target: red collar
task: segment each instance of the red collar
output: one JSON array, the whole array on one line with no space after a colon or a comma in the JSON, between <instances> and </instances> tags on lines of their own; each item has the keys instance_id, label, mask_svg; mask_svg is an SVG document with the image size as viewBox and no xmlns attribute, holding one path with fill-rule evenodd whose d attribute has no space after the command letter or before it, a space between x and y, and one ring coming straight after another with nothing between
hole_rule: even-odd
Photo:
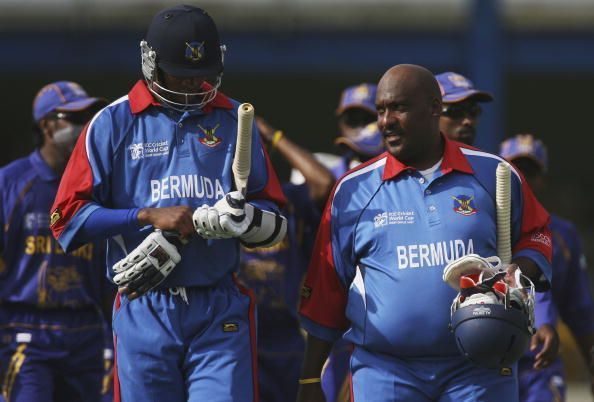
<instances>
[{"instance_id":1,"label":"red collar","mask_svg":"<svg viewBox=\"0 0 594 402\"><path fill-rule=\"evenodd\" d=\"M475 149L473 148L458 142L447 139L444 135L441 136L445 141L443 159L440 170L444 175L454 170L464 173L473 174L473 169L460 149L461 147ZM406 170L416 170L415 168L405 165L388 152L386 151L387 159L383 175L383 180L389 180L394 178Z\"/></svg>"},{"instance_id":2,"label":"red collar","mask_svg":"<svg viewBox=\"0 0 594 402\"><path fill-rule=\"evenodd\" d=\"M161 104L155 100L150 91L148 90L146 82L143 80L139 80L129 92L128 97L132 113L137 114L145 110L150 106L161 106ZM221 108L232 109L233 106L230 100L222 93L219 91L213 100L203 107L203 112L207 114L211 112L213 108ZM204 88L208 90L208 87Z\"/></svg>"}]
</instances>

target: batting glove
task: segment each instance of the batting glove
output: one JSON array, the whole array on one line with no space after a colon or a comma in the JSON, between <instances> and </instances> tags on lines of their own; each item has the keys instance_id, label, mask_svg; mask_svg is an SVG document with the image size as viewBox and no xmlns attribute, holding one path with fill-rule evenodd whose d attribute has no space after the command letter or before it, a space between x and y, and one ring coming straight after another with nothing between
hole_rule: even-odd
<instances>
[{"instance_id":1,"label":"batting glove","mask_svg":"<svg viewBox=\"0 0 594 402\"><path fill-rule=\"evenodd\" d=\"M140 296L159 285L172 271L175 266L181 261L181 257L178 251L174 245L167 241L160 230L157 230L152 233L137 247L127 256L118 262L113 266L113 270L116 274L113 279L114 283L128 295L131 300Z\"/></svg>"},{"instance_id":2,"label":"batting glove","mask_svg":"<svg viewBox=\"0 0 594 402\"><path fill-rule=\"evenodd\" d=\"M238 190L227 194L213 206L203 205L196 210L193 215L193 223L198 234L205 239L217 239L238 237L245 233L251 222L253 214L246 214L246 206L251 207L247 204L243 195Z\"/></svg>"}]
</instances>

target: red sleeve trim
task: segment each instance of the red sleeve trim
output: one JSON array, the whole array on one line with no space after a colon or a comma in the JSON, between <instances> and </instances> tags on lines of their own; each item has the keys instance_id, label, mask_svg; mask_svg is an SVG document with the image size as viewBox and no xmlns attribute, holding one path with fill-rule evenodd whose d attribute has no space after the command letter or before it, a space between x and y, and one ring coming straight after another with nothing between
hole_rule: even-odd
<instances>
[{"instance_id":1,"label":"red sleeve trim","mask_svg":"<svg viewBox=\"0 0 594 402\"><path fill-rule=\"evenodd\" d=\"M86 204L92 199L93 177L92 170L87 155L86 149L87 125L78 139L75 147L62 177L54 203L51 209L50 227L55 238L59 238L66 226L75 214Z\"/></svg>"},{"instance_id":2,"label":"red sleeve trim","mask_svg":"<svg viewBox=\"0 0 594 402\"><path fill-rule=\"evenodd\" d=\"M315 246L301 294L300 314L316 323L329 328L341 330L347 330L350 324L345 314L348 297L347 292L337 275L333 258L331 235L331 199L326 206L315 241Z\"/></svg>"},{"instance_id":3,"label":"red sleeve trim","mask_svg":"<svg viewBox=\"0 0 594 402\"><path fill-rule=\"evenodd\" d=\"M521 182L523 201L523 207L520 240L515 244L513 252L517 252L523 249L534 249L542 253L550 263L552 260L552 236L549 227L550 216L545 209L536 198L520 171Z\"/></svg>"}]
</instances>

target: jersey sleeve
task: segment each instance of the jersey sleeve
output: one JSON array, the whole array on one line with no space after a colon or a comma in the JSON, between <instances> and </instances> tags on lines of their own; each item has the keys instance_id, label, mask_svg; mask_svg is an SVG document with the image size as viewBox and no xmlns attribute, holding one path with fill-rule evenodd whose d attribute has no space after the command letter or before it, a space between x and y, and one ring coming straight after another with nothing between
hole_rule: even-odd
<instances>
[{"instance_id":1,"label":"jersey sleeve","mask_svg":"<svg viewBox=\"0 0 594 402\"><path fill-rule=\"evenodd\" d=\"M64 250L70 251L85 243L80 241L76 235L87 219L92 213L103 206L108 207L110 198L110 186L112 151L111 119L108 113L103 111L92 120L83 130L78 140L62 177L56 197L50 213L50 226L53 234Z\"/></svg>"},{"instance_id":2,"label":"jersey sleeve","mask_svg":"<svg viewBox=\"0 0 594 402\"><path fill-rule=\"evenodd\" d=\"M247 200L252 204L260 209L277 212L285 205L286 200L276 173L264 148L261 143L258 130L254 122L252 129L251 160L250 174L248 178Z\"/></svg>"},{"instance_id":3,"label":"jersey sleeve","mask_svg":"<svg viewBox=\"0 0 594 402\"><path fill-rule=\"evenodd\" d=\"M548 213L536 198L522 175L516 170L517 175L512 173L512 224L513 258L524 257L528 258L535 262L541 271L541 277L534 283L538 291L549 289L552 276L551 262L552 258L552 238L549 226L550 217Z\"/></svg>"},{"instance_id":4,"label":"jersey sleeve","mask_svg":"<svg viewBox=\"0 0 594 402\"><path fill-rule=\"evenodd\" d=\"M355 265L352 248L354 225L350 226L344 222L340 222L338 203L331 197L324 211L316 239L314 248L301 294L300 314L302 318L302 324L306 331L319 338L332 342L339 338L350 325L345 313L348 296L348 288L355 269Z\"/></svg>"},{"instance_id":5,"label":"jersey sleeve","mask_svg":"<svg viewBox=\"0 0 594 402\"><path fill-rule=\"evenodd\" d=\"M581 241L575 228L572 224L567 232L566 242L570 250L570 258L565 286L563 290L563 302L559 302L561 317L571 330L574 335L584 335L594 332L594 303L591 290L586 260L583 251Z\"/></svg>"}]
</instances>

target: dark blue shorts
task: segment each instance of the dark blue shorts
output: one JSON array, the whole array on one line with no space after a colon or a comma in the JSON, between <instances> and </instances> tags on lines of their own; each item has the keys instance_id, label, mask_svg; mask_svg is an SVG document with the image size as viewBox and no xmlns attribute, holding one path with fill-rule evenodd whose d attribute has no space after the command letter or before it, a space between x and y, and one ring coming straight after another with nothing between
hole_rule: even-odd
<instances>
[{"instance_id":1,"label":"dark blue shorts","mask_svg":"<svg viewBox=\"0 0 594 402\"><path fill-rule=\"evenodd\" d=\"M78 310L71 309L37 310L31 307L0 304L0 372L3 398L7 402L17 401L38 402L59 402L100 401L103 372L103 324L99 313L93 308Z\"/></svg>"}]
</instances>

